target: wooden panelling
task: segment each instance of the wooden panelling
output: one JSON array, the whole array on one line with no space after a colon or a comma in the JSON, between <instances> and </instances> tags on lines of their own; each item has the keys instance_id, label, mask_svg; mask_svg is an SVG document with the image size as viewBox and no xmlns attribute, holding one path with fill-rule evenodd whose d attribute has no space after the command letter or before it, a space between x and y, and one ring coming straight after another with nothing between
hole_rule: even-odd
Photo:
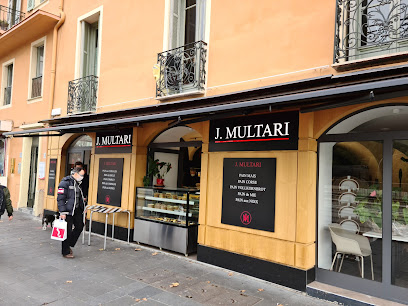
<instances>
[{"instance_id":1,"label":"wooden panelling","mask_svg":"<svg viewBox=\"0 0 408 306\"><path fill-rule=\"evenodd\" d=\"M279 263L291 266L295 265L294 259L295 257L295 243L271 238L263 236L233 230L217 228L208 226L206 228L206 245L215 248L249 256Z\"/></svg>"},{"instance_id":2,"label":"wooden panelling","mask_svg":"<svg viewBox=\"0 0 408 306\"><path fill-rule=\"evenodd\" d=\"M296 218L297 222L296 241L304 243L311 243L315 241L316 205L316 186L317 156L315 152L298 152L298 160L299 168L298 166L297 205L297 214Z\"/></svg>"},{"instance_id":3,"label":"wooden panelling","mask_svg":"<svg viewBox=\"0 0 408 306\"><path fill-rule=\"evenodd\" d=\"M315 265L315 253L316 247L315 243L311 244L295 244L295 266L302 269L310 269L314 267Z\"/></svg>"}]
</instances>

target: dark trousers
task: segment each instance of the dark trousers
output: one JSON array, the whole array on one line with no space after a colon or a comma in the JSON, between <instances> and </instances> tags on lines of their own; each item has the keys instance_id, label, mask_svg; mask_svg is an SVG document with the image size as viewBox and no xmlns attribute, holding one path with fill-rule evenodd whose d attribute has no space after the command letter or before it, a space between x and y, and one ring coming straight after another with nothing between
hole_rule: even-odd
<instances>
[{"instance_id":1,"label":"dark trousers","mask_svg":"<svg viewBox=\"0 0 408 306\"><path fill-rule=\"evenodd\" d=\"M83 212L78 209L77 211L76 209L74 216L67 215L66 219L67 225L67 239L63 241L62 242L62 255L68 255L70 252L70 247L74 247L82 231L84 226L83 221ZM72 230L73 225L74 229Z\"/></svg>"}]
</instances>

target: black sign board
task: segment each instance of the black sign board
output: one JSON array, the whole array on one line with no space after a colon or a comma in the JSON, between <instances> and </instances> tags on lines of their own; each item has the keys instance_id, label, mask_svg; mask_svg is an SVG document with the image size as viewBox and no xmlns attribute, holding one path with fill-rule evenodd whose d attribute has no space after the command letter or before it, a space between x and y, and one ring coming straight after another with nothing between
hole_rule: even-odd
<instances>
[{"instance_id":1,"label":"black sign board","mask_svg":"<svg viewBox=\"0 0 408 306\"><path fill-rule=\"evenodd\" d=\"M96 133L95 150L95 154L101 154L124 153L132 153L132 141L133 129L131 128L129 129L121 130L116 132Z\"/></svg>"},{"instance_id":2,"label":"black sign board","mask_svg":"<svg viewBox=\"0 0 408 306\"><path fill-rule=\"evenodd\" d=\"M210 123L210 137L209 152L220 151L256 151L279 150L298 150L298 138L299 116L299 112L283 112L281 113L238 117L213 120Z\"/></svg>"},{"instance_id":3,"label":"black sign board","mask_svg":"<svg viewBox=\"0 0 408 306\"><path fill-rule=\"evenodd\" d=\"M54 195L55 191L55 183L56 175L57 163L57 159L50 159L49 171L48 180L48 186L47 195Z\"/></svg>"},{"instance_id":4,"label":"black sign board","mask_svg":"<svg viewBox=\"0 0 408 306\"><path fill-rule=\"evenodd\" d=\"M275 196L276 174L276 158L224 158L223 177L222 215L221 222L225 224L273 232L275 220Z\"/></svg>"},{"instance_id":5,"label":"black sign board","mask_svg":"<svg viewBox=\"0 0 408 306\"><path fill-rule=\"evenodd\" d=\"M122 186L123 174L123 168L124 158L101 158L99 161L99 171L98 182L97 203L99 204L103 204L120 207L121 205Z\"/></svg>"}]
</instances>

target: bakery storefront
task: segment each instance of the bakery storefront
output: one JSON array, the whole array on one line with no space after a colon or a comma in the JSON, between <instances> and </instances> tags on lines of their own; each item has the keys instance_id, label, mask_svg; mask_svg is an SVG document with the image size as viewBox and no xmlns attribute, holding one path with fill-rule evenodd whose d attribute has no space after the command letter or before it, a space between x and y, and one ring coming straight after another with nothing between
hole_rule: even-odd
<instances>
[{"instance_id":1,"label":"bakery storefront","mask_svg":"<svg viewBox=\"0 0 408 306\"><path fill-rule=\"evenodd\" d=\"M79 137L88 136L91 141L89 164L89 203L125 209L131 212L131 237L133 241L186 255L197 253L198 260L303 291L316 292L313 281L332 285L396 301L404 301L408 291L408 232L408 136L407 132L408 110L404 81L399 79L358 84L320 90L323 82L331 83L331 76L310 81L305 86L319 86L316 90L255 100L245 99L231 103L216 103L218 98L198 99L178 105L169 103L152 107L151 114L145 116L146 108L135 109L124 118L118 113L95 114L95 121L92 126L72 117L57 119L49 122L49 128L29 132L61 133L49 138L48 173L49 190L45 205L48 211L57 211L55 187L65 174L70 152L76 151L71 147ZM115 238L127 240L127 216L119 213L115 220ZM103 234L105 215L94 213L92 231ZM109 215L108 236L113 221Z\"/></svg>"}]
</instances>

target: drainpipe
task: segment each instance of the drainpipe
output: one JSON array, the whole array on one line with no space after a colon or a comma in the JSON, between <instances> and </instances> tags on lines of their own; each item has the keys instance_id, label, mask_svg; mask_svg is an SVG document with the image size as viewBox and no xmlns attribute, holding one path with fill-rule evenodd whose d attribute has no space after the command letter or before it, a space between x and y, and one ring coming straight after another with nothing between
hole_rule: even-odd
<instances>
[{"instance_id":1,"label":"drainpipe","mask_svg":"<svg viewBox=\"0 0 408 306\"><path fill-rule=\"evenodd\" d=\"M54 103L55 80L56 76L56 68L57 46L57 41L58 29L61 27L65 20L66 15L65 14L63 10L64 4L64 0L61 0L61 4L59 8L60 10L60 14L61 18L57 24L55 26L53 32L53 39L52 58L51 75L50 92L49 109L48 114L50 114L50 118L52 118L52 115L51 115Z\"/></svg>"}]
</instances>

